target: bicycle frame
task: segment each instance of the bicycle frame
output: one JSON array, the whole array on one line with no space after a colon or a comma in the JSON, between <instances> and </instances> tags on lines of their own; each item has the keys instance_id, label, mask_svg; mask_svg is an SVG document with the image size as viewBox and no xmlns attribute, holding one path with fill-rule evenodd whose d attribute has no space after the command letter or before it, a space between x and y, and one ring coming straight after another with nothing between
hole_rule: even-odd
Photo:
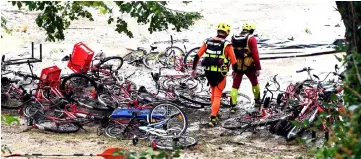
<instances>
[{"instance_id":1,"label":"bicycle frame","mask_svg":"<svg viewBox=\"0 0 361 159\"><path fill-rule=\"evenodd\" d=\"M20 99L22 94L23 94L23 90L17 87L17 85L13 83L12 82L10 86L5 92L1 92L4 93L10 96L10 91L15 90L16 92L16 94L17 92L19 96L14 96L18 99Z\"/></svg>"},{"instance_id":2,"label":"bicycle frame","mask_svg":"<svg viewBox=\"0 0 361 159\"><path fill-rule=\"evenodd\" d=\"M176 129L166 129L168 130L156 129L163 126L168 123L169 120L176 116L180 114L181 113L176 113L178 114L174 114L164 120L151 124L150 124L146 126L140 126L139 129L148 133L154 135L161 137L175 137L174 133L171 135L170 136L169 131L174 130ZM178 134L177 136L179 136L182 134Z\"/></svg>"}]
</instances>

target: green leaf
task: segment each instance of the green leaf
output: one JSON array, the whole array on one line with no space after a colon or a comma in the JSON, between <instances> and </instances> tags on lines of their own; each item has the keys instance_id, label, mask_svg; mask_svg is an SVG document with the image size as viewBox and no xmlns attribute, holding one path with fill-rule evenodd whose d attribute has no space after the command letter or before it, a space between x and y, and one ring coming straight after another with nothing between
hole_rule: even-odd
<instances>
[{"instance_id":1,"label":"green leaf","mask_svg":"<svg viewBox=\"0 0 361 159\"><path fill-rule=\"evenodd\" d=\"M293 120L289 121L294 125L296 126L300 126L301 123L297 121Z\"/></svg>"},{"instance_id":2,"label":"green leaf","mask_svg":"<svg viewBox=\"0 0 361 159\"><path fill-rule=\"evenodd\" d=\"M3 116L2 117L2 121L4 121L8 124L6 125L10 125L15 122L18 126L20 123L19 119L15 116L11 116L5 115Z\"/></svg>"},{"instance_id":3,"label":"green leaf","mask_svg":"<svg viewBox=\"0 0 361 159\"><path fill-rule=\"evenodd\" d=\"M161 152L157 155L157 159L162 159L166 157L167 156L166 152Z\"/></svg>"},{"instance_id":4,"label":"green leaf","mask_svg":"<svg viewBox=\"0 0 361 159\"><path fill-rule=\"evenodd\" d=\"M94 21L92 14L88 11L86 7L95 8L99 9L100 14L105 14L113 12L103 1L68 1L64 2L56 1L12 1L12 5L22 6L22 7L26 6L31 11L40 11L35 21L40 28L46 32L46 41L64 40L65 38L64 32L71 24L71 22L80 18L86 18L90 21ZM128 2L120 1L116 1L117 9L122 13L131 14L131 17L136 19L139 24L150 24L148 29L150 33L157 31L167 30L169 25L174 26L174 29L178 31L185 29L194 24L194 21L202 17L198 12L189 12L177 11L166 8L167 2L165 1L145 1L147 2L137 1ZM116 29L117 33L123 33L132 39L133 33L127 29L127 22L123 21L117 22ZM110 16L108 19L107 23L110 24L115 20ZM4 28L6 22L2 20L2 28ZM10 29L4 29L9 33Z\"/></svg>"},{"instance_id":5,"label":"green leaf","mask_svg":"<svg viewBox=\"0 0 361 159\"><path fill-rule=\"evenodd\" d=\"M100 7L99 9L99 13L102 15L109 13L108 12L108 10L103 7Z\"/></svg>"},{"instance_id":6,"label":"green leaf","mask_svg":"<svg viewBox=\"0 0 361 159\"><path fill-rule=\"evenodd\" d=\"M17 4L18 9L21 9L22 5L21 1L20 3L19 1Z\"/></svg>"},{"instance_id":7,"label":"green leaf","mask_svg":"<svg viewBox=\"0 0 361 159\"><path fill-rule=\"evenodd\" d=\"M180 150L178 149L173 155L173 157L178 158L180 157Z\"/></svg>"}]
</instances>

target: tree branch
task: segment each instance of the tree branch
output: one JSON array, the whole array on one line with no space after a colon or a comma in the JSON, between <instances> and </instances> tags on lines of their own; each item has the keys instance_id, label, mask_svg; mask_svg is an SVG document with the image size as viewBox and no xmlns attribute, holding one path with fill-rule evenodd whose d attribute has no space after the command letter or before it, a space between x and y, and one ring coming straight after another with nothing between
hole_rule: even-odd
<instances>
[{"instance_id":1,"label":"tree branch","mask_svg":"<svg viewBox=\"0 0 361 159\"><path fill-rule=\"evenodd\" d=\"M360 94L356 91L346 85L345 84L345 88L347 88L349 90L361 100L361 94Z\"/></svg>"},{"instance_id":2,"label":"tree branch","mask_svg":"<svg viewBox=\"0 0 361 159\"><path fill-rule=\"evenodd\" d=\"M356 63L355 56L353 53L352 57L354 66L355 67L357 76L360 83L361 86L361 76L359 72L357 64Z\"/></svg>"}]
</instances>

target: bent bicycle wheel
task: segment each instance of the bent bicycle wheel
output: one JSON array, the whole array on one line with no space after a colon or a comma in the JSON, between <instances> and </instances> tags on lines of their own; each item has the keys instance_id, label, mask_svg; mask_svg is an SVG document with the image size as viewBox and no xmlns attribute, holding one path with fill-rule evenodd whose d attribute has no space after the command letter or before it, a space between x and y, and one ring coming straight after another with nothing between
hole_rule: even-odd
<instances>
[{"instance_id":1,"label":"bent bicycle wheel","mask_svg":"<svg viewBox=\"0 0 361 159\"><path fill-rule=\"evenodd\" d=\"M182 136L175 138L162 138L156 139L152 141L152 147L155 148L162 150L173 150L181 148L181 149L188 148L194 146L198 143L198 140L193 137L187 136L183 136L182 134Z\"/></svg>"},{"instance_id":2,"label":"bent bicycle wheel","mask_svg":"<svg viewBox=\"0 0 361 159\"><path fill-rule=\"evenodd\" d=\"M37 120L35 124L36 127L41 130L57 133L74 133L78 131L79 131L80 128L79 123L73 122L65 122L59 123L55 121L47 120Z\"/></svg>"},{"instance_id":3,"label":"bent bicycle wheel","mask_svg":"<svg viewBox=\"0 0 361 159\"><path fill-rule=\"evenodd\" d=\"M302 119L297 121L302 123L303 121L307 120L309 121L307 127L306 127L302 124L298 125L294 125L291 129L287 134L286 136L286 140L287 142L291 141L295 139L300 135L301 135L303 131L313 124L313 123L316 118L316 114L317 116L318 111L317 107L313 107L307 114L304 114L297 119Z\"/></svg>"}]
</instances>

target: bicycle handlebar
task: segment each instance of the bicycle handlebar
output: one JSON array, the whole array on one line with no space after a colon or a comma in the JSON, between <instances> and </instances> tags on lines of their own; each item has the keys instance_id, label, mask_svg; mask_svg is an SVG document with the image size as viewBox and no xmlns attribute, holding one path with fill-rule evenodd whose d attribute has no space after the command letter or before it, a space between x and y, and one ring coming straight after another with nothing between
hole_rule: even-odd
<instances>
[{"instance_id":1,"label":"bicycle handlebar","mask_svg":"<svg viewBox=\"0 0 361 159\"><path fill-rule=\"evenodd\" d=\"M267 82L265 87L267 91L271 92L280 90L280 85L277 80L276 78L278 75L277 73L275 76L274 74L273 80L273 84L274 82L277 86L277 89L275 90L271 90L267 88L270 86L269 82Z\"/></svg>"},{"instance_id":2,"label":"bicycle handlebar","mask_svg":"<svg viewBox=\"0 0 361 159\"><path fill-rule=\"evenodd\" d=\"M171 43L173 46L173 39L172 35L170 35L171 39Z\"/></svg>"},{"instance_id":3,"label":"bicycle handlebar","mask_svg":"<svg viewBox=\"0 0 361 159\"><path fill-rule=\"evenodd\" d=\"M305 67L301 70L297 70L296 73L300 73L306 71L315 70L309 67Z\"/></svg>"}]
</instances>

